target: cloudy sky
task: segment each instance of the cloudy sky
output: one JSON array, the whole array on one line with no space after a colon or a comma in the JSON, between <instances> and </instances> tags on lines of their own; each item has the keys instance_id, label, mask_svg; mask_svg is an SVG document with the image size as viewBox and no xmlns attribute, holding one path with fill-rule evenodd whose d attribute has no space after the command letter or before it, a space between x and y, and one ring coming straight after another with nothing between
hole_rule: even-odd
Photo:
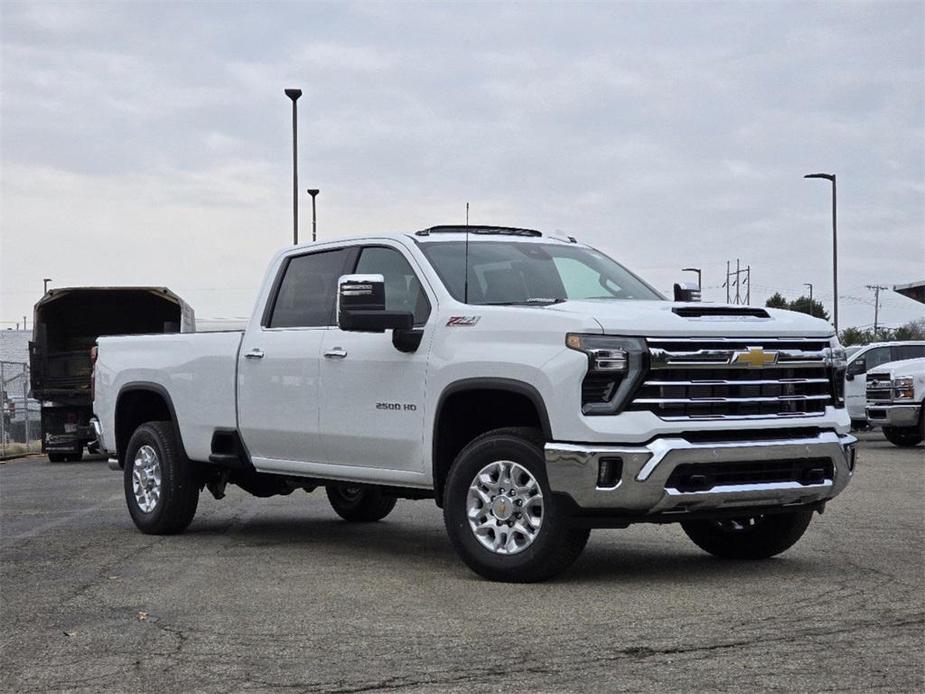
<instances>
[{"instance_id":1,"label":"cloudy sky","mask_svg":"<svg viewBox=\"0 0 925 694\"><path fill-rule=\"evenodd\" d=\"M925 279L925 6L922 2L489 4L307 3L4 3L0 7L2 75L0 82L0 316L6 327L30 312L46 276L56 285L156 284L169 286L189 301L201 318L247 316L267 259L291 240L291 129L286 87L300 87L300 187L319 187L319 231L322 239L463 221L468 200L472 222L519 225L566 232L593 243L667 290L685 265L702 266L707 300L720 300L727 259L752 266L754 304L777 290L794 299L809 281L828 308L832 300L829 183L801 179L809 171L835 171L839 182L841 327L873 323L873 300L867 284L890 285ZM882 296L881 323L895 325L925 314L923 306L888 291ZM310 200L304 196L302 234L310 234Z\"/></svg>"}]
</instances>

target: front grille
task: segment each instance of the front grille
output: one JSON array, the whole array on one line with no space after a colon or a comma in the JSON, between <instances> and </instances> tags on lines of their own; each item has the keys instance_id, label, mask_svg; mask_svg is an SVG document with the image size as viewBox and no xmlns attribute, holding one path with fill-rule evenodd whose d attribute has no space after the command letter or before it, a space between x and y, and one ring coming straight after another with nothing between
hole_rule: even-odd
<instances>
[{"instance_id":1,"label":"front grille","mask_svg":"<svg viewBox=\"0 0 925 694\"><path fill-rule=\"evenodd\" d=\"M735 485L790 482L794 482L805 485L822 483L833 479L834 472L831 458L808 458L804 459L773 460L679 465L672 473L664 486L683 492L707 491L716 487Z\"/></svg>"},{"instance_id":2,"label":"front grille","mask_svg":"<svg viewBox=\"0 0 925 694\"><path fill-rule=\"evenodd\" d=\"M650 369L628 409L650 411L664 419L691 419L804 417L821 415L833 401L829 343L825 340L805 339L746 339L711 340L648 339Z\"/></svg>"},{"instance_id":3,"label":"front grille","mask_svg":"<svg viewBox=\"0 0 925 694\"><path fill-rule=\"evenodd\" d=\"M876 373L867 375L866 399L870 402L891 402L892 396L892 386L889 374Z\"/></svg>"}]
</instances>

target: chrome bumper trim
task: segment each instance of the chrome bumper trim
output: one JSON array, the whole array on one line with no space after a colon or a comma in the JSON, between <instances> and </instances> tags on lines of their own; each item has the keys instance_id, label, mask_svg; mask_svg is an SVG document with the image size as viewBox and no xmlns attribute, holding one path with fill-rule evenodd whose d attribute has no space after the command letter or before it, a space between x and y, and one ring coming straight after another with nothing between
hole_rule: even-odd
<instances>
[{"instance_id":1,"label":"chrome bumper trim","mask_svg":"<svg viewBox=\"0 0 925 694\"><path fill-rule=\"evenodd\" d=\"M545 447L548 480L552 491L568 494L580 508L608 508L634 513L681 513L691 510L705 510L738 506L808 504L833 498L847 486L854 469L856 437L832 432L821 432L814 437L794 439L693 443L681 437L658 438L643 446L549 443ZM685 492L665 487L676 466L683 464L784 460L793 458L828 458L833 462L834 478L815 484L804 485L797 482L742 484L718 486L706 491ZM620 457L623 462L623 474L617 485L606 489L597 487L599 460L608 457Z\"/></svg>"},{"instance_id":2,"label":"chrome bumper trim","mask_svg":"<svg viewBox=\"0 0 925 694\"><path fill-rule=\"evenodd\" d=\"M921 405L917 404L904 404L902 405L871 405L866 408L866 415L869 423L883 426L908 427L915 426L919 421Z\"/></svg>"}]
</instances>

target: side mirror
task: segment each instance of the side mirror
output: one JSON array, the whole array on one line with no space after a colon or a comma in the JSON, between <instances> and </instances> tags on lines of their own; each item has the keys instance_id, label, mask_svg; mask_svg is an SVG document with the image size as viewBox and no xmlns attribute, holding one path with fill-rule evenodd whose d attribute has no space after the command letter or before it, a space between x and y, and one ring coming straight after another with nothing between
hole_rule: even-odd
<instances>
[{"instance_id":1,"label":"side mirror","mask_svg":"<svg viewBox=\"0 0 925 694\"><path fill-rule=\"evenodd\" d=\"M337 323L340 330L358 332L383 332L390 329L397 330L410 330L413 326L414 318L412 313L400 311L386 311L385 306L385 283L382 275L345 275L338 279L337 306Z\"/></svg>"},{"instance_id":2,"label":"side mirror","mask_svg":"<svg viewBox=\"0 0 925 694\"><path fill-rule=\"evenodd\" d=\"M691 283L674 283L674 300L678 302L701 302L701 291L698 285Z\"/></svg>"}]
</instances>

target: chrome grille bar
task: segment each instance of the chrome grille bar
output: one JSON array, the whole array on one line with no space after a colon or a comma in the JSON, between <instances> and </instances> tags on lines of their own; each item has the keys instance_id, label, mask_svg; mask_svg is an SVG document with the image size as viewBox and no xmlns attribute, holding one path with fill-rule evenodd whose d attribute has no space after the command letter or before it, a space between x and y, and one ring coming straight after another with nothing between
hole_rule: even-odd
<instances>
[{"instance_id":1,"label":"chrome grille bar","mask_svg":"<svg viewBox=\"0 0 925 694\"><path fill-rule=\"evenodd\" d=\"M664 420L725 419L748 419L821 416L832 401L831 374L834 354L828 338L655 338L646 340L649 350L649 372L629 409L651 411Z\"/></svg>"}]
</instances>

